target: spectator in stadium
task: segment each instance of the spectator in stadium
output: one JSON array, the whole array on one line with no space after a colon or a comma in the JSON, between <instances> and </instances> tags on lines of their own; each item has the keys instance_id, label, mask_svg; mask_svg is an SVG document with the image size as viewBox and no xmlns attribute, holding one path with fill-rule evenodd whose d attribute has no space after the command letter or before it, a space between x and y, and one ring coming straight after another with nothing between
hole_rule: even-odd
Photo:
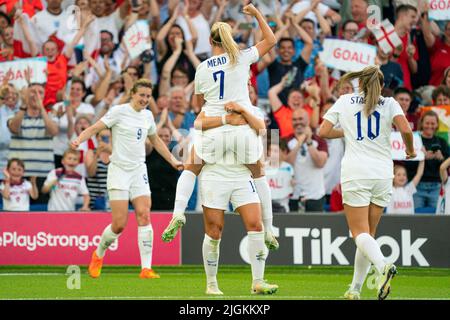
<instances>
[{"instance_id":1,"label":"spectator in stadium","mask_svg":"<svg viewBox=\"0 0 450 320\"><path fill-rule=\"evenodd\" d=\"M39 192L36 183L36 177L31 177L29 181L24 179L25 166L23 161L17 158L13 158L8 161L6 168L3 170L4 180L0 185L0 190L3 200L3 210L8 211L30 211L30 196L33 200L38 198Z\"/></svg>"},{"instance_id":2,"label":"spectator in stadium","mask_svg":"<svg viewBox=\"0 0 450 320\"><path fill-rule=\"evenodd\" d=\"M354 20L347 20L342 26L342 39L345 40L349 41L353 41L355 37L358 33L359 29L359 27L358 23Z\"/></svg>"},{"instance_id":3,"label":"spectator in stadium","mask_svg":"<svg viewBox=\"0 0 450 320\"><path fill-rule=\"evenodd\" d=\"M440 175L444 191L444 196L445 202L443 205L443 211L442 208L442 204L438 204L438 209L440 213L450 214L450 179L448 179L449 175L450 161L450 157L449 157L441 164L440 169Z\"/></svg>"},{"instance_id":4,"label":"spectator in stadium","mask_svg":"<svg viewBox=\"0 0 450 320\"><path fill-rule=\"evenodd\" d=\"M159 86L159 94L167 93L171 86L180 86L186 89L186 91L192 91L193 90L186 87L189 85L189 77L188 70L180 66L176 66L176 64L179 59L182 52L189 57L193 64L193 67L196 68L200 64L200 60L196 56L193 50L192 43L189 41L184 44L185 49L183 51L183 47L184 41L180 36L175 39L176 46L172 54L163 66ZM184 92L190 99L190 94L188 95L189 92Z\"/></svg>"},{"instance_id":5,"label":"spectator in stadium","mask_svg":"<svg viewBox=\"0 0 450 320\"><path fill-rule=\"evenodd\" d=\"M8 120L8 127L12 135L11 137L9 158L18 158L25 162L25 177L37 176L37 184L40 189L48 173L54 168L53 147L53 137L57 135L59 131L58 126L53 116L47 113L43 103L43 99L45 90L43 84L31 83L28 88L24 90L22 99L23 103L20 107L18 112ZM39 203L46 203L47 198L40 195L37 201Z\"/></svg>"},{"instance_id":6,"label":"spectator in stadium","mask_svg":"<svg viewBox=\"0 0 450 320\"><path fill-rule=\"evenodd\" d=\"M107 197L107 185L106 183L108 166L110 162L110 158L112 151L111 131L108 128L100 131L96 134L97 148L87 150L85 163L87 171L86 185L89 191L90 201L89 205L91 210L105 210L109 208L109 205Z\"/></svg>"},{"instance_id":7,"label":"spectator in stadium","mask_svg":"<svg viewBox=\"0 0 450 320\"><path fill-rule=\"evenodd\" d=\"M18 103L19 99L19 95L15 87L11 84L4 84L0 89L0 168L4 168L7 164L9 151L9 146L11 139L11 133L7 125L7 120L11 117L17 112L19 107ZM0 180L3 179L3 171L0 171Z\"/></svg>"},{"instance_id":8,"label":"spectator in stadium","mask_svg":"<svg viewBox=\"0 0 450 320\"><path fill-rule=\"evenodd\" d=\"M292 125L294 129L294 138L288 142L289 152L286 160L294 166L295 180L294 193L292 199L299 200L297 201L304 204L304 210L307 212L319 212L323 211L325 202L325 192L324 169L328 156L328 149L325 141L313 133L310 126L309 113L302 109L296 109L292 115Z\"/></svg>"},{"instance_id":9,"label":"spectator in stadium","mask_svg":"<svg viewBox=\"0 0 450 320\"><path fill-rule=\"evenodd\" d=\"M13 60L14 54L14 45L13 47L14 42L13 33L14 31L12 26L6 26L5 28L0 29L0 62Z\"/></svg>"},{"instance_id":10,"label":"spectator in stadium","mask_svg":"<svg viewBox=\"0 0 450 320\"><path fill-rule=\"evenodd\" d=\"M412 28L416 25L418 11L414 6L407 4L406 5L402 4L396 8L396 19L394 28L402 42L403 49L400 54L394 54L393 56L401 66L403 73L404 85L408 90L412 90L411 75L416 73L418 69L417 61L419 58L417 46L414 40L411 44L410 35Z\"/></svg>"},{"instance_id":11,"label":"spectator in stadium","mask_svg":"<svg viewBox=\"0 0 450 320\"><path fill-rule=\"evenodd\" d=\"M278 94L286 87L289 75L285 75L281 80L281 82L272 87L268 92L269 102L271 106L274 117L280 130L280 138L288 138L294 134L294 130L291 119L294 111L298 109L303 109L307 111L313 128L318 126L318 120L319 112L318 103L320 103L320 98L319 94L320 90L317 85L309 85L306 87L306 91L312 93L309 100L311 105L305 103L304 95L301 90L296 88L292 89L288 92L287 105L283 104Z\"/></svg>"},{"instance_id":12,"label":"spectator in stadium","mask_svg":"<svg viewBox=\"0 0 450 320\"><path fill-rule=\"evenodd\" d=\"M114 2L110 1L111 6L107 6L107 0L90 0L90 4L91 12L97 17L97 21L99 30L108 30L112 35L112 40L114 44L119 44L119 32L125 23L125 19L129 13L131 8L130 4L130 0L123 1L121 5L111 13L110 12L114 7ZM138 11L134 7L133 10Z\"/></svg>"},{"instance_id":13,"label":"spectator in stadium","mask_svg":"<svg viewBox=\"0 0 450 320\"><path fill-rule=\"evenodd\" d=\"M450 65L450 21L445 22L445 28L442 37L437 37L433 34L428 16L428 6L425 6L425 11L421 15L421 24L424 36L425 42L430 54L431 66L431 77L429 83L434 86L438 86L442 82L443 78L444 72Z\"/></svg>"},{"instance_id":14,"label":"spectator in stadium","mask_svg":"<svg viewBox=\"0 0 450 320\"><path fill-rule=\"evenodd\" d=\"M414 196L414 202L415 208L428 207L436 208L437 200L438 200L441 183L439 172L439 168L443 161L449 157L449 148L446 141L436 135L439 124L439 116L433 111L427 111L422 116L420 123L422 141L426 150L425 157L425 165L423 177L417 187L417 192ZM415 161L414 164L407 167L408 171L408 179L417 171L417 164Z\"/></svg>"},{"instance_id":15,"label":"spectator in stadium","mask_svg":"<svg viewBox=\"0 0 450 320\"><path fill-rule=\"evenodd\" d=\"M59 129L58 135L54 137L54 145L55 167L61 167L62 156L69 145L69 139L71 139L74 131L73 128L76 117L83 114L93 119L95 115L95 109L89 104L82 102L84 97L86 94L86 88L83 80L75 78L70 81L70 91L68 99L53 105L52 111L57 121ZM69 125L69 121L73 122Z\"/></svg>"},{"instance_id":16,"label":"spectator in stadium","mask_svg":"<svg viewBox=\"0 0 450 320\"><path fill-rule=\"evenodd\" d=\"M31 20L34 26L38 39L33 39L39 44L45 43L51 35L56 35L57 31L67 22L68 16L63 10L61 6L62 0L47 0L47 6L45 10L40 11L33 16Z\"/></svg>"},{"instance_id":17,"label":"spectator in stadium","mask_svg":"<svg viewBox=\"0 0 450 320\"><path fill-rule=\"evenodd\" d=\"M272 142L269 146L268 153L268 157L265 168L266 176L270 187L272 199L272 212L286 213L289 212L289 200L293 191L294 169L290 163L283 161L287 154L286 149L282 151L279 144Z\"/></svg>"},{"instance_id":18,"label":"spectator in stadium","mask_svg":"<svg viewBox=\"0 0 450 320\"><path fill-rule=\"evenodd\" d=\"M394 90L394 98L400 105L411 127L412 131L417 131L420 118L419 114L415 112L411 112L410 108L413 100L413 96L412 92L407 89L403 87L399 87Z\"/></svg>"},{"instance_id":19,"label":"spectator in stadium","mask_svg":"<svg viewBox=\"0 0 450 320\"><path fill-rule=\"evenodd\" d=\"M185 0L184 3L183 17L179 16L177 19L177 23L182 27L187 38L193 38L194 51L198 58L202 61L210 57L211 53L211 45L209 41L210 25L203 14L201 8L204 0ZM192 32L192 28L193 30L193 35Z\"/></svg>"},{"instance_id":20,"label":"spectator in stadium","mask_svg":"<svg viewBox=\"0 0 450 320\"><path fill-rule=\"evenodd\" d=\"M87 153L90 150L94 150L96 147L96 140L92 137L80 144L77 150L80 154L79 155L79 162L76 168L76 172L82 176L83 178L87 177L87 170L85 165ZM80 133L91 125L93 121L91 120L93 119L92 115L86 114L79 114L75 119L74 126L70 126L68 131L68 135L70 136L69 142L79 135Z\"/></svg>"},{"instance_id":21,"label":"spectator in stadium","mask_svg":"<svg viewBox=\"0 0 450 320\"><path fill-rule=\"evenodd\" d=\"M195 70L195 66L194 68L195 61L192 61L191 58L184 53L185 46L187 41L193 41L186 38L183 29L179 25L175 23L177 18L180 11L179 5L177 6L169 20L166 22L159 32L156 39L157 45L157 51L158 71L161 72L167 60L171 57L173 53L176 49L176 45L175 38L183 38L183 52L181 52L179 57L174 66L180 66L188 71L189 77L189 81L194 80Z\"/></svg>"},{"instance_id":22,"label":"spectator in stadium","mask_svg":"<svg viewBox=\"0 0 450 320\"><path fill-rule=\"evenodd\" d=\"M196 116L190 109L189 104L185 97L184 88L178 86L170 89L169 94L169 116L175 127L181 129L188 131L193 127Z\"/></svg>"},{"instance_id":23,"label":"spectator in stadium","mask_svg":"<svg viewBox=\"0 0 450 320\"><path fill-rule=\"evenodd\" d=\"M175 199L176 188L179 172L164 160L158 152L154 152L152 147L147 150L146 162L149 180L151 184L152 197L153 201L152 206L153 210L172 210ZM158 135L172 153L175 146L183 141L183 136L179 133L170 120L166 119L165 123L158 130Z\"/></svg>"},{"instance_id":24,"label":"spectator in stadium","mask_svg":"<svg viewBox=\"0 0 450 320\"><path fill-rule=\"evenodd\" d=\"M7 27L12 25L10 17L4 12L0 10L0 30L3 30L7 28Z\"/></svg>"},{"instance_id":25,"label":"spectator in stadium","mask_svg":"<svg viewBox=\"0 0 450 320\"><path fill-rule=\"evenodd\" d=\"M432 96L433 104L437 106L439 106L450 105L450 88L446 86L438 86L434 91L433 89Z\"/></svg>"},{"instance_id":26,"label":"spectator in stadium","mask_svg":"<svg viewBox=\"0 0 450 320\"><path fill-rule=\"evenodd\" d=\"M330 26L334 26L341 21L341 17L338 13L333 10L328 6L324 4L319 0L312 0L310 1L306 1L292 2L294 3L291 10L293 14L298 15L302 14L306 11L304 17L313 21L314 23L314 27L317 32L317 27L322 17L326 19L326 20Z\"/></svg>"},{"instance_id":27,"label":"spectator in stadium","mask_svg":"<svg viewBox=\"0 0 450 320\"><path fill-rule=\"evenodd\" d=\"M305 44L300 56L294 61L293 60L295 53L295 44L293 38L281 38L278 43L278 57L268 66L269 80L269 84L271 88L280 83L282 79L286 75L288 75L278 93L279 98L284 105L288 104L287 100L289 91L294 88L299 88L304 79L304 73L307 67L310 62L310 58L313 47L313 41L307 33L299 26L298 26L297 30L302 30L301 34L300 34Z\"/></svg>"},{"instance_id":28,"label":"spectator in stadium","mask_svg":"<svg viewBox=\"0 0 450 320\"><path fill-rule=\"evenodd\" d=\"M396 62L391 60L392 54L401 54L401 48L397 48L391 53L385 53L381 47L377 44L377 55L375 61L380 67L380 69L384 76L384 87L393 90L398 87L403 85L404 80L403 77L403 72L400 64Z\"/></svg>"},{"instance_id":29,"label":"spectator in stadium","mask_svg":"<svg viewBox=\"0 0 450 320\"><path fill-rule=\"evenodd\" d=\"M406 168L401 165L395 165L394 170L393 189L390 203L386 209L386 214L414 214L414 202L413 195L417 192L416 188L420 181L422 177L424 170L424 160L421 160L419 163L416 174L413 179L409 183L408 181Z\"/></svg>"},{"instance_id":30,"label":"spectator in stadium","mask_svg":"<svg viewBox=\"0 0 450 320\"><path fill-rule=\"evenodd\" d=\"M90 199L88 190L84 178L75 171L75 168L79 165L80 155L79 151L69 149L64 152L62 161L63 167L51 170L48 175L42 188L42 193L50 193L50 199L48 205L48 211L75 211L75 206L77 198L79 194L83 196L83 206L78 210L83 211L90 211L89 206Z\"/></svg>"}]
</instances>

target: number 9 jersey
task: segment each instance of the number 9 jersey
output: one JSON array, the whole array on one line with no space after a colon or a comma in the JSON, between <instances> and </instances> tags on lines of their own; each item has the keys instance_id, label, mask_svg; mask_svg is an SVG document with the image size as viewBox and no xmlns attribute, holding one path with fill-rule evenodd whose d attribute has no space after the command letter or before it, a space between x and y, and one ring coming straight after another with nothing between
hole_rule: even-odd
<instances>
[{"instance_id":1,"label":"number 9 jersey","mask_svg":"<svg viewBox=\"0 0 450 320\"><path fill-rule=\"evenodd\" d=\"M393 120L395 116L404 114L399 104L392 98L388 98L380 97L379 102L374 111L368 118L365 114L364 107L364 96L357 93L342 95L328 111L323 118L335 125L339 124L344 131L345 141L345 152L342 160L341 175L341 182L364 179L393 179L393 162L391 152L391 144L390 139L392 128Z\"/></svg>"},{"instance_id":2,"label":"number 9 jersey","mask_svg":"<svg viewBox=\"0 0 450 320\"><path fill-rule=\"evenodd\" d=\"M206 116L220 116L226 113L224 105L229 102L234 102L251 109L252 105L249 98L248 86L250 65L258 61L259 55L257 48L253 47L240 51L237 63L233 65L227 53L211 57L200 64L197 68L195 76L195 94L203 94L205 102L202 111L204 111Z\"/></svg>"}]
</instances>

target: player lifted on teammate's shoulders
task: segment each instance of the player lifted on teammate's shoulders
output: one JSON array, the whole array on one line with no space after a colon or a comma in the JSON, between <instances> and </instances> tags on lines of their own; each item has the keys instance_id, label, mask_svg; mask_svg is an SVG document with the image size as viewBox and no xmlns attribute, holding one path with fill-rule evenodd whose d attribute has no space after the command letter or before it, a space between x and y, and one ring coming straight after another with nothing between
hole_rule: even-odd
<instances>
[{"instance_id":1,"label":"player lifted on teammate's shoulders","mask_svg":"<svg viewBox=\"0 0 450 320\"><path fill-rule=\"evenodd\" d=\"M262 40L249 49L241 50L233 39L231 27L227 23L217 22L212 26L210 40L212 47L212 57L204 61L198 66L195 77L195 96L199 105L203 105L202 111L206 117L218 117L222 125L213 129L200 131L195 138L194 147L185 164L185 169L178 180L172 221L162 234L163 240L169 242L176 236L178 230L185 224L186 220L184 213L189 199L193 191L196 177L201 171L205 164L222 163L228 152L235 153L237 160L237 164L243 164L250 170L255 183L256 190L261 201L263 223L265 234L265 243L269 249L278 249L279 245L273 234L272 225L273 219L270 189L264 171L264 162L262 156L262 148L253 148L260 145L258 136L251 124L235 125L228 123L228 113L225 107L226 103L234 103L248 110L252 109L247 84L250 66L274 47L276 43L276 38L262 15L253 5L249 4L242 9L244 13L256 18L262 33ZM237 142L231 149L216 142L229 139L230 135L238 136ZM237 111L228 108L229 112Z\"/></svg>"}]
</instances>

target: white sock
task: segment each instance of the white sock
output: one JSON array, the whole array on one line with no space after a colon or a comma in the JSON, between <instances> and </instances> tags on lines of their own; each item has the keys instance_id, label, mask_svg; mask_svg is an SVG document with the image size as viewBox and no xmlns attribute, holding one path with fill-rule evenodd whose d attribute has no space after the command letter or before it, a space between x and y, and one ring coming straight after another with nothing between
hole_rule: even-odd
<instances>
[{"instance_id":1,"label":"white sock","mask_svg":"<svg viewBox=\"0 0 450 320\"><path fill-rule=\"evenodd\" d=\"M364 255L358 247L355 254L354 271L353 278L351 286L351 288L360 292L363 285L366 277L370 269L371 263Z\"/></svg>"},{"instance_id":2,"label":"white sock","mask_svg":"<svg viewBox=\"0 0 450 320\"><path fill-rule=\"evenodd\" d=\"M370 234L366 233L361 233L355 238L355 242L357 246L365 256L375 267L380 274L382 273L385 265L384 257L377 242Z\"/></svg>"},{"instance_id":3,"label":"white sock","mask_svg":"<svg viewBox=\"0 0 450 320\"><path fill-rule=\"evenodd\" d=\"M264 277L265 265L265 261L267 256L267 252L266 247L264 241L264 233L262 230L261 232L249 231L248 234L248 252L251 265L253 284L258 282L263 281Z\"/></svg>"},{"instance_id":4,"label":"white sock","mask_svg":"<svg viewBox=\"0 0 450 320\"><path fill-rule=\"evenodd\" d=\"M151 270L152 262L152 255L153 233L153 229L151 224L145 226L138 226L138 244L140 255L141 261L141 265L142 269L146 268Z\"/></svg>"},{"instance_id":5,"label":"white sock","mask_svg":"<svg viewBox=\"0 0 450 320\"><path fill-rule=\"evenodd\" d=\"M175 215L183 215L186 209L189 200L193 192L195 184L196 176L194 173L188 170L184 170L181 174L177 182L174 210L173 213Z\"/></svg>"},{"instance_id":6,"label":"white sock","mask_svg":"<svg viewBox=\"0 0 450 320\"><path fill-rule=\"evenodd\" d=\"M104 230L102 234L100 242L96 250L96 253L99 258L103 258L107 249L120 235L121 234L116 234L112 231L110 223Z\"/></svg>"},{"instance_id":7,"label":"white sock","mask_svg":"<svg viewBox=\"0 0 450 320\"><path fill-rule=\"evenodd\" d=\"M217 283L217 277L219 259L220 247L220 239L216 240L213 239L206 234L205 235L203 242L202 250L204 266L205 271L207 279L207 283Z\"/></svg>"},{"instance_id":8,"label":"white sock","mask_svg":"<svg viewBox=\"0 0 450 320\"><path fill-rule=\"evenodd\" d=\"M265 231L273 233L272 227L273 223L272 200L271 191L265 175L261 177L254 180L257 192L261 202L262 214L262 218Z\"/></svg>"}]
</instances>

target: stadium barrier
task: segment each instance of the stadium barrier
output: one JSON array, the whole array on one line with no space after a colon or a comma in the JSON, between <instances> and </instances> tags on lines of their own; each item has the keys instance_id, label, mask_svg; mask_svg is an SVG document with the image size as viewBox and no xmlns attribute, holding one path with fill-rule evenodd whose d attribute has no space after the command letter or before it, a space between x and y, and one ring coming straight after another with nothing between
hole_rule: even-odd
<instances>
[{"instance_id":1,"label":"stadium barrier","mask_svg":"<svg viewBox=\"0 0 450 320\"><path fill-rule=\"evenodd\" d=\"M278 237L280 245L279 250L270 252L267 261L267 265L353 265L356 246L350 234L343 214L319 213L315 214L280 214L274 216L275 233ZM440 267L450 268L450 216L422 215L386 215L381 218L377 233L376 238L388 260L393 262L400 266ZM220 251L220 264L241 264L248 263L246 232L239 216L230 214L226 216ZM187 222L182 231L182 264L202 264L201 247L204 236L202 214L192 214L187 217Z\"/></svg>"},{"instance_id":2,"label":"stadium barrier","mask_svg":"<svg viewBox=\"0 0 450 320\"><path fill-rule=\"evenodd\" d=\"M16 213L0 212L0 265L85 265L98 242L102 231L111 221L110 213L68 213L43 212L37 213ZM317 214L279 214L274 217L275 232L280 242L280 249L270 253L266 262L270 265L353 265L355 246L349 233L344 216L340 214L319 213ZM400 215L388 215L382 217L377 234L377 240L382 246L383 253L399 266L450 267L450 216ZM151 212L154 235L153 265L203 264L201 249L204 235L203 220L201 213L187 213L187 222L182 231L182 239L179 235L169 244L163 242L160 236L170 220L171 214ZM248 264L248 259L246 247L247 237L240 217L233 214L226 214L224 232L221 244L220 257L221 264ZM139 254L137 244L137 227L134 214L130 214L127 227L119 239L118 244L113 244L104 262L110 265L139 265Z\"/></svg>"},{"instance_id":3,"label":"stadium barrier","mask_svg":"<svg viewBox=\"0 0 450 320\"><path fill-rule=\"evenodd\" d=\"M112 222L110 213L72 213L68 212L60 213L50 212L14 213L0 212L0 265L86 265L90 260L92 252L100 240L100 236L105 227ZM112 245L105 259L105 263L112 265L140 265L140 260L137 242L137 225L134 213L130 214L127 227L117 242ZM181 245L179 235L169 244L162 242L160 235L169 222L172 216L162 213L153 213L151 218L154 231L153 254L153 265L177 265L181 263L180 256Z\"/></svg>"}]
</instances>

